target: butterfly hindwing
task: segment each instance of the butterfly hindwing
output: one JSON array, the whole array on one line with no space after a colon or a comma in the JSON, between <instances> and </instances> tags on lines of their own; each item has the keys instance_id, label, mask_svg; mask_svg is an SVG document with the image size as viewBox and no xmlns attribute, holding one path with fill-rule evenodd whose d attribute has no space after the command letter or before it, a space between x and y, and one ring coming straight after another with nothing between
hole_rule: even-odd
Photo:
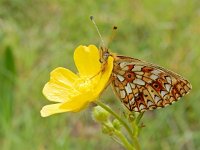
<instances>
[{"instance_id":1,"label":"butterfly hindwing","mask_svg":"<svg viewBox=\"0 0 200 150\"><path fill-rule=\"evenodd\" d=\"M191 87L190 83L185 79L179 75L173 72L153 64L141 61L141 60L123 56L116 56L115 58L113 71L112 76L112 85L115 92L127 108L131 111L141 112L143 111L155 109L160 107L164 107L171 104L176 101L181 97L188 93L190 91Z\"/></svg>"}]
</instances>

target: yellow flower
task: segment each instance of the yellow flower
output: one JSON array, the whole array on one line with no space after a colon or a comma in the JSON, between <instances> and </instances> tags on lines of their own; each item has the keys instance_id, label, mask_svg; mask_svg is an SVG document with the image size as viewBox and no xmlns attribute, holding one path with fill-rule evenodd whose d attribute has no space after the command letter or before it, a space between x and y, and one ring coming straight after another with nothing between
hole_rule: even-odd
<instances>
[{"instance_id":1,"label":"yellow flower","mask_svg":"<svg viewBox=\"0 0 200 150\"><path fill-rule=\"evenodd\" d=\"M84 46L80 46L75 49L74 56L74 61L79 73L75 74L69 70L61 67L59 67L52 71L50 75L50 81L45 85L43 89L43 93L48 100L58 103L44 106L41 111L41 116L44 117L57 113L67 112L71 111L72 112L77 112L81 110L87 106L91 102L96 100L107 85L113 68L113 57L109 56L107 63L105 65L105 69L102 70L102 64L99 62L100 56L98 49L93 45L89 45L88 47Z\"/></svg>"}]
</instances>

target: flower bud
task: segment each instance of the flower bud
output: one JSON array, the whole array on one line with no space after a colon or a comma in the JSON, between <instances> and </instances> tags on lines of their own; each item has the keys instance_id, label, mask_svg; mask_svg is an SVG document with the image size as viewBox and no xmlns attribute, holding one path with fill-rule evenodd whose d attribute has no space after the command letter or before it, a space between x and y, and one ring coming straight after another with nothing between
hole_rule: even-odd
<instances>
[{"instance_id":1,"label":"flower bud","mask_svg":"<svg viewBox=\"0 0 200 150\"><path fill-rule=\"evenodd\" d=\"M106 110L99 106L95 106L97 107L94 107L92 114L95 121L103 123L103 122L107 122L110 115L109 112L106 111Z\"/></svg>"},{"instance_id":2,"label":"flower bud","mask_svg":"<svg viewBox=\"0 0 200 150\"><path fill-rule=\"evenodd\" d=\"M118 119L114 119L112 123L114 128L117 130L121 130L121 127L122 125Z\"/></svg>"},{"instance_id":3,"label":"flower bud","mask_svg":"<svg viewBox=\"0 0 200 150\"><path fill-rule=\"evenodd\" d=\"M109 123L105 125L102 125L102 132L105 134L112 136L114 132L115 129L114 129L112 124L110 123Z\"/></svg>"}]
</instances>

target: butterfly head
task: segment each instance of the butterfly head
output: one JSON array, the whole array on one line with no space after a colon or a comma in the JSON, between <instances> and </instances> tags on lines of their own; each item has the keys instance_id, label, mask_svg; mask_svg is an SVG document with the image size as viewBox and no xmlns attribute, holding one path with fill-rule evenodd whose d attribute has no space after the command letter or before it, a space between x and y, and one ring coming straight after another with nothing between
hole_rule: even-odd
<instances>
[{"instance_id":1,"label":"butterfly head","mask_svg":"<svg viewBox=\"0 0 200 150\"><path fill-rule=\"evenodd\" d=\"M111 55L108 50L108 48L104 47L100 47L100 61L99 59L100 63L105 64L107 61L109 56L111 56Z\"/></svg>"}]
</instances>

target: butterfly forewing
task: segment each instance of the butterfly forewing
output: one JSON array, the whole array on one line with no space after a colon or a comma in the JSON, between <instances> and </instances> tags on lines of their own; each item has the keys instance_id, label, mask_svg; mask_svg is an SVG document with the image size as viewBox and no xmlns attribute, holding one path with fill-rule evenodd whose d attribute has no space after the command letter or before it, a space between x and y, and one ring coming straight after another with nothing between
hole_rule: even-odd
<instances>
[{"instance_id":1,"label":"butterfly forewing","mask_svg":"<svg viewBox=\"0 0 200 150\"><path fill-rule=\"evenodd\" d=\"M114 66L112 76L112 85L114 90L117 95L127 108L131 111L141 112L143 111L155 109L160 107L164 107L171 104L176 101L181 97L188 93L190 91L191 87L190 83L185 79L179 75L173 72L153 64L141 61L141 60L123 56L115 56Z\"/></svg>"}]
</instances>

